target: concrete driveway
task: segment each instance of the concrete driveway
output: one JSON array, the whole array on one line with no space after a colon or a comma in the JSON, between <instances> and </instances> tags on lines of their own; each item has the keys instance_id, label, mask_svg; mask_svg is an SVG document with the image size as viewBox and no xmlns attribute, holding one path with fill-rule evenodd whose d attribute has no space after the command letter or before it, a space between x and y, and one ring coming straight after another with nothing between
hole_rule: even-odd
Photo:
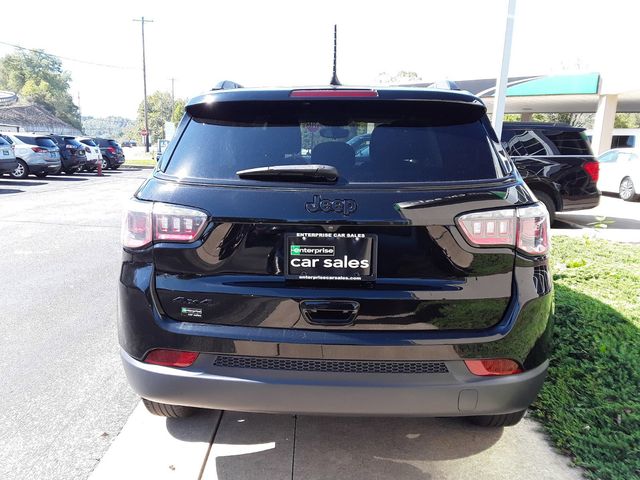
<instances>
[{"instance_id":1,"label":"concrete driveway","mask_svg":"<svg viewBox=\"0 0 640 480\"><path fill-rule=\"evenodd\" d=\"M516 427L490 429L472 426L460 419L323 417L257 414L230 412L204 412L188 419L165 419L151 415L140 404L89 479L97 480L152 478L156 479L257 480L306 480L335 479L366 480L378 479L419 480L440 479L445 480L482 479L503 480L582 479L580 470L570 467L568 459L554 452L534 421L526 418Z\"/></svg>"},{"instance_id":2,"label":"concrete driveway","mask_svg":"<svg viewBox=\"0 0 640 480\"><path fill-rule=\"evenodd\" d=\"M552 234L560 235L577 236L587 235L622 242L640 242L640 202L626 202L611 194L603 194L599 206L592 209L567 212L561 212L557 214L556 221L552 227ZM597 224L604 224L607 228L599 228Z\"/></svg>"}]
</instances>

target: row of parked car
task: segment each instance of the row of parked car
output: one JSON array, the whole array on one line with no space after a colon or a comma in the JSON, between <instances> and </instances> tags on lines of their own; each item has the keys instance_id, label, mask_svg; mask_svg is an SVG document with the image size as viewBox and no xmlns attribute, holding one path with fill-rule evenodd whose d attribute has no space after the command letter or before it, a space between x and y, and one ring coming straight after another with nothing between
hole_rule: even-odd
<instances>
[{"instance_id":1,"label":"row of parked car","mask_svg":"<svg viewBox=\"0 0 640 480\"><path fill-rule=\"evenodd\" d=\"M50 174L59 174L63 172L70 175L80 171L95 171L101 163L102 170L111 169L116 169L126 161L121 147L114 139L88 137L84 136L77 137L44 133L0 132L0 174L7 173L14 178L25 178L31 174L41 178L45 177Z\"/></svg>"}]
</instances>

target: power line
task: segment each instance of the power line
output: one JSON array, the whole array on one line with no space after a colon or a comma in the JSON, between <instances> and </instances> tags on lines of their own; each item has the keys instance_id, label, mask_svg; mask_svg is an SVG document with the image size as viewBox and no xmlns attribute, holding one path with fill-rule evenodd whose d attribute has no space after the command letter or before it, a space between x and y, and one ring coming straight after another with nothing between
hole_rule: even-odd
<instances>
[{"instance_id":1,"label":"power line","mask_svg":"<svg viewBox=\"0 0 640 480\"><path fill-rule=\"evenodd\" d=\"M68 61L90 65L97 66L105 68L111 68L125 70L138 70L138 67L121 66L94 62L85 60L76 59L68 57L53 54L45 52L42 50L29 48L14 44L2 41L0 41L0 44L16 48L17 49L27 51L44 55L50 57Z\"/></svg>"}]
</instances>

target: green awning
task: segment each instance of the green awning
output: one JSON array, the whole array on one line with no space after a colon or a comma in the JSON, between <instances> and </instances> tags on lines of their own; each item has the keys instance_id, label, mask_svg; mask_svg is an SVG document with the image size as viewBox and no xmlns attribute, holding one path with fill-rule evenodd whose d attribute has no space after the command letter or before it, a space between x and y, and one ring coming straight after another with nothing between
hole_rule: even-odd
<instances>
[{"instance_id":1,"label":"green awning","mask_svg":"<svg viewBox=\"0 0 640 480\"><path fill-rule=\"evenodd\" d=\"M565 75L556 75L541 77L508 87L506 94L508 96L531 96L554 95L598 94L599 73L585 73L587 74Z\"/></svg>"}]
</instances>

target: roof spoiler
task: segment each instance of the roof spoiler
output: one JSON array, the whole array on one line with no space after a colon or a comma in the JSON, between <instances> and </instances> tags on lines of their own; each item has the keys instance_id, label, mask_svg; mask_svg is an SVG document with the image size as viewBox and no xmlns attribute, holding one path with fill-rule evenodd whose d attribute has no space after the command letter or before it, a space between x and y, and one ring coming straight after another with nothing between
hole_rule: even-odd
<instances>
[{"instance_id":1,"label":"roof spoiler","mask_svg":"<svg viewBox=\"0 0 640 480\"><path fill-rule=\"evenodd\" d=\"M223 90L232 89L243 88L243 86L237 83L230 80L223 80L216 84L211 90Z\"/></svg>"}]
</instances>

